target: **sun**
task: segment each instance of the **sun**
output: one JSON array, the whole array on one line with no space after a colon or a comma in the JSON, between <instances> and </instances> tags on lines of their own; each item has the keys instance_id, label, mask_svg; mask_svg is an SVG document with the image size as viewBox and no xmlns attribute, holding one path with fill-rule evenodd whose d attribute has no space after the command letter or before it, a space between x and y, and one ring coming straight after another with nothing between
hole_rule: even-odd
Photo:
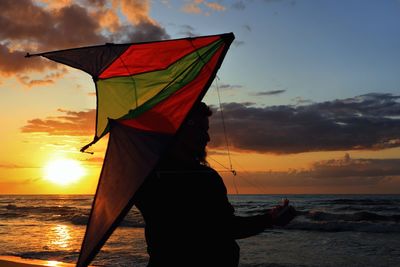
<instances>
[{"instance_id":1,"label":"sun","mask_svg":"<svg viewBox=\"0 0 400 267\"><path fill-rule=\"evenodd\" d=\"M70 159L56 159L58 160L53 160L47 163L44 170L46 179L54 183L61 185L67 185L75 182L79 180L85 173L84 169L78 161Z\"/></svg>"}]
</instances>

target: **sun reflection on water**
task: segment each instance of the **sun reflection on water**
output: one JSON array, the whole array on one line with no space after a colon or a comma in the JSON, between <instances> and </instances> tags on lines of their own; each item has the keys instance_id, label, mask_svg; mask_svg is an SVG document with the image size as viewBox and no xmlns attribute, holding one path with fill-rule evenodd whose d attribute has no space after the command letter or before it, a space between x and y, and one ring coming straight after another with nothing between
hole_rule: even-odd
<instances>
[{"instance_id":1,"label":"sun reflection on water","mask_svg":"<svg viewBox=\"0 0 400 267\"><path fill-rule=\"evenodd\" d=\"M56 267L66 266L66 265L57 261L46 261L46 262L45 266Z\"/></svg>"},{"instance_id":2,"label":"sun reflection on water","mask_svg":"<svg viewBox=\"0 0 400 267\"><path fill-rule=\"evenodd\" d=\"M71 230L69 226L61 224L56 224L58 225L55 225L50 228L49 239L49 243L50 247L55 248L60 248L67 249L71 247L71 236L70 232Z\"/></svg>"}]
</instances>

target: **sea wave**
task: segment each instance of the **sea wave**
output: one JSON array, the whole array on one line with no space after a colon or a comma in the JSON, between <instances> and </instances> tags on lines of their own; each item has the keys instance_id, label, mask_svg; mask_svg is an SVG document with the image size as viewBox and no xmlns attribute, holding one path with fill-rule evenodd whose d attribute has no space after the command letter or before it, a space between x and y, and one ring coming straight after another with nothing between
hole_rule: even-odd
<instances>
[{"instance_id":1,"label":"sea wave","mask_svg":"<svg viewBox=\"0 0 400 267\"><path fill-rule=\"evenodd\" d=\"M141 216L140 217L130 218L126 218L121 222L119 226L122 227L142 228L146 227L144 221ZM66 221L69 222L75 225L86 225L88 221L89 217L90 216L84 215L74 215L74 216L67 218L63 218L65 222Z\"/></svg>"},{"instance_id":2,"label":"sea wave","mask_svg":"<svg viewBox=\"0 0 400 267\"><path fill-rule=\"evenodd\" d=\"M298 215L296 219L291 222L286 228L291 229L313 231L339 232L344 231L366 232L377 233L400 233L400 214L384 215L372 212L364 211L360 211L352 213L333 213L321 211L308 211L304 210L302 211L298 211Z\"/></svg>"},{"instance_id":3,"label":"sea wave","mask_svg":"<svg viewBox=\"0 0 400 267\"><path fill-rule=\"evenodd\" d=\"M390 223L383 223L359 222L331 221L315 223L317 222L297 221L295 220L285 227L286 229L299 230L313 231L332 232L341 232L350 231L357 232L380 233L400 233L400 224Z\"/></svg>"},{"instance_id":4,"label":"sea wave","mask_svg":"<svg viewBox=\"0 0 400 267\"><path fill-rule=\"evenodd\" d=\"M370 207L338 204L339 205L325 206L317 205L300 208L298 207L297 216L291 227L295 229L315 231L356 231L379 232L400 232L400 213L398 206L371 206ZM5 219L9 221L27 218L47 222L51 221L64 222L76 225L83 226L87 224L91 207L83 207L67 205L25 205L12 203L12 204L0 205L0 219ZM264 213L273 206L269 203L264 203L257 201L247 201L246 203L234 204L237 212L236 214L240 216L250 216ZM130 227L141 228L145 226L144 221L139 211L134 207L120 224L123 227ZM386 200L363 199L364 203L386 203L391 202ZM343 203L356 201L353 199L346 199L333 199L332 201Z\"/></svg>"},{"instance_id":5,"label":"sea wave","mask_svg":"<svg viewBox=\"0 0 400 267\"><path fill-rule=\"evenodd\" d=\"M13 204L9 204L0 208L2 208L4 212L0 212L0 219L20 219L21 217L25 217L34 218L40 221L58 221L70 223L74 225L86 225L88 221L90 209L85 209L67 206L20 206ZM120 226L125 227L144 227L144 222L142 217L137 209L132 209L125 219L121 222Z\"/></svg>"},{"instance_id":6,"label":"sea wave","mask_svg":"<svg viewBox=\"0 0 400 267\"><path fill-rule=\"evenodd\" d=\"M368 207L368 211L379 212L385 212L396 213L400 213L400 205L394 206L382 206L378 205L380 206L374 206ZM331 208L335 211L365 211L367 207L363 206L356 206L346 205L344 206L340 206Z\"/></svg>"},{"instance_id":7,"label":"sea wave","mask_svg":"<svg viewBox=\"0 0 400 267\"><path fill-rule=\"evenodd\" d=\"M365 211L361 211L353 213L332 213L320 211L311 211L303 214L308 218L315 221L362 221L379 222L377 221L386 222L400 222L400 214L387 215L383 215L371 212Z\"/></svg>"},{"instance_id":8,"label":"sea wave","mask_svg":"<svg viewBox=\"0 0 400 267\"><path fill-rule=\"evenodd\" d=\"M360 199L358 198L337 198L339 199L321 200L315 200L315 202L317 202L321 204L329 204L327 205L336 204L343 205L364 206L374 206L378 205L381 206L398 206L400 203L398 199L389 199L385 198L381 199L365 198Z\"/></svg>"},{"instance_id":9,"label":"sea wave","mask_svg":"<svg viewBox=\"0 0 400 267\"><path fill-rule=\"evenodd\" d=\"M74 207L66 206L18 206L14 204L8 204L8 205L1 207L7 210L11 210L16 212L32 214L38 214L42 213L47 214L45 213L58 214L67 214L73 212L82 212L82 209Z\"/></svg>"}]
</instances>

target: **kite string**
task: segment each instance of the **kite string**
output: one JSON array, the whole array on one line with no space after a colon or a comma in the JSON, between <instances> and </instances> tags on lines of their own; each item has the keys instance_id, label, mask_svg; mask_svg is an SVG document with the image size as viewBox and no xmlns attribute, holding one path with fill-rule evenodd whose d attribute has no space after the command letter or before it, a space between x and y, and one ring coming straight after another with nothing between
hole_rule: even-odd
<instances>
[{"instance_id":1,"label":"kite string","mask_svg":"<svg viewBox=\"0 0 400 267\"><path fill-rule=\"evenodd\" d=\"M230 167L229 170L234 176L236 176L237 172L233 169L232 164L232 162L230 154L229 143L228 141L226 128L222 105L221 100L218 83L219 78L218 75L215 75L215 81L217 92L218 97L219 105L223 127L224 136L226 144L227 151L229 162ZM213 73L206 63L203 58L198 51L197 47L194 44L192 39L188 39L190 43L195 50L197 54L199 59L203 62L205 67L209 70L211 74ZM219 163L222 166L227 169L226 167Z\"/></svg>"},{"instance_id":2,"label":"kite string","mask_svg":"<svg viewBox=\"0 0 400 267\"><path fill-rule=\"evenodd\" d=\"M223 129L226 146L228 157L229 162L230 170L234 176L236 176L236 172L233 168L232 166L232 162L230 153L229 144L227 136L227 132L226 127L223 110L218 83L219 78L217 75L215 81L216 86L219 104L220 111Z\"/></svg>"},{"instance_id":3,"label":"kite string","mask_svg":"<svg viewBox=\"0 0 400 267\"><path fill-rule=\"evenodd\" d=\"M227 172L233 173L232 170L233 169L230 169L224 165L213 158L209 156L206 157L209 159L210 159L222 167L222 168L226 169ZM237 196L239 193L236 183L235 179L236 173L236 171L232 178L233 183ZM219 171L217 172L221 172L223 171Z\"/></svg>"}]
</instances>

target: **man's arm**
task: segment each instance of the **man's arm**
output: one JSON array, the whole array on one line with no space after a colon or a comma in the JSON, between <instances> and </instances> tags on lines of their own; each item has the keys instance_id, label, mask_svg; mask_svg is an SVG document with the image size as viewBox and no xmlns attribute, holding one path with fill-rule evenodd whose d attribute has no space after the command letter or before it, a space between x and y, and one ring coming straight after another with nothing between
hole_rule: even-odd
<instances>
[{"instance_id":1,"label":"man's arm","mask_svg":"<svg viewBox=\"0 0 400 267\"><path fill-rule=\"evenodd\" d=\"M279 206L261 215L252 216L246 217L236 216L232 216L230 227L231 233L234 239L240 239L249 237L258 234L262 232L267 228L271 228L274 226L284 226L290 222L296 215L295 209L291 206Z\"/></svg>"}]
</instances>

